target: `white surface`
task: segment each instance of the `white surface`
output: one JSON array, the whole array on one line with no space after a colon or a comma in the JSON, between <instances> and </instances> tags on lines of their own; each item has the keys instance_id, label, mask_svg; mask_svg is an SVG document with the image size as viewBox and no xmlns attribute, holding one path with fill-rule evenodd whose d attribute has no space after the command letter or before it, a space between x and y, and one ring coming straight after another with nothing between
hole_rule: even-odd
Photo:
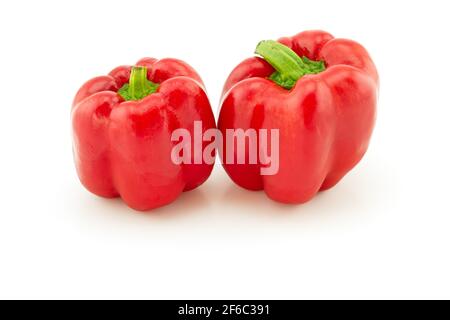
<instances>
[{"instance_id":1,"label":"white surface","mask_svg":"<svg viewBox=\"0 0 450 320\"><path fill-rule=\"evenodd\" d=\"M2 2L0 13L1 46L0 185L0 298L450 298L450 268L449 143L450 131L448 5L447 1L337 1L270 1L178 1L109 1L105 2L25 1ZM378 121L370 149L363 161L336 187L302 206L283 206L270 201L263 194L244 191L230 181L220 166L216 167L210 179L199 189L184 195L173 205L144 214L130 210L119 200L103 200L88 193L78 182L72 161L70 129L70 105L77 88L91 77L104 74L117 65L130 64L145 56L181 58L193 65L204 79L215 111L223 83L234 66L252 53L259 40L291 35L304 30L317 28L326 30L337 36L358 40L368 49L379 69L381 81Z\"/></svg>"}]
</instances>

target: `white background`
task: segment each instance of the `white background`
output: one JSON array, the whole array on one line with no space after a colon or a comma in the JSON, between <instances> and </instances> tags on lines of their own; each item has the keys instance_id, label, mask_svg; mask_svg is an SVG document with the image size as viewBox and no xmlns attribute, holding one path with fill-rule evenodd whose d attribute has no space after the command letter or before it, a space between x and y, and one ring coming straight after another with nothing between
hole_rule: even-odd
<instances>
[{"instance_id":1,"label":"white background","mask_svg":"<svg viewBox=\"0 0 450 320\"><path fill-rule=\"evenodd\" d=\"M450 269L449 140L450 136L449 61L450 55L448 1L222 1L148 1L3 1L0 5L0 83L1 93L0 108L0 298L313 298L450 298ZM143 214L130 210L119 200L105 200L88 193L78 181L72 161L70 119L70 106L74 95L83 82L122 64L131 64L145 56L182 58L196 68L206 84L213 108L217 111L221 88L228 74L237 63L251 55L259 40L289 36L306 29L323 29L337 36L357 40L369 50L379 70L381 81L378 120L370 148L360 165L333 189L300 206L281 205L268 200L264 194L245 191L233 185L219 165L201 188L184 195L172 205Z\"/></svg>"}]
</instances>

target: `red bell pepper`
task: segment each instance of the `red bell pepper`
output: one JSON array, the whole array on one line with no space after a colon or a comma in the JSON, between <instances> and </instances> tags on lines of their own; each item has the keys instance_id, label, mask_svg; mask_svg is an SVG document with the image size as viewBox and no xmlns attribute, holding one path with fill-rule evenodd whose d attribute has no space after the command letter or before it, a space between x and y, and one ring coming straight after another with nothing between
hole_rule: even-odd
<instances>
[{"instance_id":1,"label":"red bell pepper","mask_svg":"<svg viewBox=\"0 0 450 320\"><path fill-rule=\"evenodd\" d=\"M193 134L195 120L202 121L202 131L215 127L214 116L201 79L194 69L182 61L174 59L161 59L146 58L139 61L135 67L123 66L116 68L107 75L94 78L83 85L75 97L72 108L73 146L76 167L80 180L87 189L97 195L110 198L120 196L131 207L138 210L146 210L168 204L177 198L182 192L195 188L204 182L210 175L213 165L208 163L176 164L171 160L171 152L174 144L171 140L171 133L178 128L184 128Z\"/></svg>"},{"instance_id":2,"label":"red bell pepper","mask_svg":"<svg viewBox=\"0 0 450 320\"><path fill-rule=\"evenodd\" d=\"M265 164L248 164L224 163L224 168L233 181L240 186L252 190L264 190L271 199L286 203L302 203L308 201L320 190L331 188L350 170L360 161L367 149L375 121L379 81L376 68L367 51L359 44L351 40L335 39L328 33L321 31L307 31L290 38L282 38L277 41L261 41L255 51L258 56L245 60L232 71L224 87L218 126L223 135L229 129L279 129L279 171L273 175L260 175L260 168ZM247 143L245 151L247 159L249 150ZM225 144L223 150L230 150Z\"/></svg>"}]
</instances>

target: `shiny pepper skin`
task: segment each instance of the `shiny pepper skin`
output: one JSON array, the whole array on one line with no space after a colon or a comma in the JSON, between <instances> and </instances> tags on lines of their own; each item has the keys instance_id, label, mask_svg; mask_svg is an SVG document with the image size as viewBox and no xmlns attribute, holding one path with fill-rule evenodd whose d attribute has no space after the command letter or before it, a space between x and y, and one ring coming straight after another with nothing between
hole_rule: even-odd
<instances>
[{"instance_id":1,"label":"shiny pepper skin","mask_svg":"<svg viewBox=\"0 0 450 320\"><path fill-rule=\"evenodd\" d=\"M291 90L287 90L267 78L275 71L271 65L260 57L249 58L238 65L229 76L224 87L218 126L224 135L227 129L279 129L279 170L277 174L261 176L260 171L261 164L223 164L224 168L233 181L241 187L252 190L264 190L269 197L282 203L303 203L311 199L318 191L329 189L338 183L361 159L367 150L375 122L379 80L376 68L367 51L359 44L351 40L337 39L325 31L306 31L289 38L282 38L277 41L290 48L299 56L305 56L311 60L325 62L326 70L317 74L309 74L300 78Z\"/></svg>"},{"instance_id":2,"label":"shiny pepper skin","mask_svg":"<svg viewBox=\"0 0 450 320\"><path fill-rule=\"evenodd\" d=\"M157 91L138 101L126 101L116 92L129 81L131 66L122 66L115 69L106 76L97 77L84 84L75 96L72 109L73 149L76 168L81 182L88 190L97 195L109 198L120 196L131 207L137 210L147 210L165 205L175 200L182 192L196 188L208 178L213 168L213 164L174 164L171 158L171 152L174 144L171 140L171 133L178 128L184 128L192 132L194 121L202 121L203 129L215 128L215 120L201 79L194 69L182 61L175 59L161 59L146 58L138 61L137 66L145 66L148 71L147 79L160 85Z\"/></svg>"}]
</instances>

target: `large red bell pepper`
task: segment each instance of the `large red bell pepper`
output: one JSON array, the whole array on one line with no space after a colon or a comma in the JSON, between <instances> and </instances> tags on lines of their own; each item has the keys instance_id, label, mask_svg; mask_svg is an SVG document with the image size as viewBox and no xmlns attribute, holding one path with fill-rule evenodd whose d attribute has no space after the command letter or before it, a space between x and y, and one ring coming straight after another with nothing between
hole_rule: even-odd
<instances>
[{"instance_id":1,"label":"large red bell pepper","mask_svg":"<svg viewBox=\"0 0 450 320\"><path fill-rule=\"evenodd\" d=\"M229 129L279 129L279 171L272 175L260 175L261 163L249 164L224 163L224 167L232 180L240 186L253 190L264 190L271 199L287 203L302 203L309 200L320 190L324 190L333 186L360 161L367 149L375 121L379 80L375 66L366 50L359 44L353 41L342 39L335 39L328 33L321 31L307 31L290 38L283 38L278 41L261 41L255 52L260 56L246 59L232 71L224 87L218 126L223 134ZM229 148L225 145L223 150L235 150L239 148ZM249 151L247 143L246 148L246 159Z\"/></svg>"},{"instance_id":2,"label":"large red bell pepper","mask_svg":"<svg viewBox=\"0 0 450 320\"><path fill-rule=\"evenodd\" d=\"M75 163L80 180L87 189L95 194L105 197L121 197L131 207L138 210L145 210L168 204L179 196L181 192L195 188L204 182L210 174L213 167L211 163L191 161L191 164L177 164L172 161L171 154L175 142L171 141L171 133L178 128L185 128L194 136L194 121L202 121L202 131L215 127L215 120L200 77L190 66L179 60L146 58L139 61L135 67L127 66L118 67L107 75L92 79L82 86L75 97L72 110L73 144Z\"/></svg>"}]
</instances>

